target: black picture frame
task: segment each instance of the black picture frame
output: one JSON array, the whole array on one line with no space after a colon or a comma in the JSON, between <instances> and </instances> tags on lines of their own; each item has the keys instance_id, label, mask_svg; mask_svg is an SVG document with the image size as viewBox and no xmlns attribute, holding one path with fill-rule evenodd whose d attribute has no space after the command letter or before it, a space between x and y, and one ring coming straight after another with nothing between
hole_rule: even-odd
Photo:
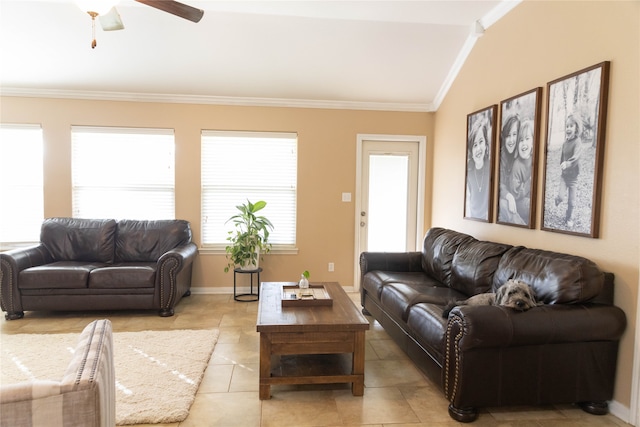
<instances>
[{"instance_id":1,"label":"black picture frame","mask_svg":"<svg viewBox=\"0 0 640 427\"><path fill-rule=\"evenodd\" d=\"M498 187L496 223L500 224L532 229L535 228L536 198L539 143L539 134L542 88L538 87L500 102L500 118L498 160Z\"/></svg>"},{"instance_id":2,"label":"black picture frame","mask_svg":"<svg viewBox=\"0 0 640 427\"><path fill-rule=\"evenodd\" d=\"M493 210L493 186L494 150L497 114L497 105L491 106L467 115L467 132L465 174L464 218L484 222L491 222Z\"/></svg>"},{"instance_id":3,"label":"black picture frame","mask_svg":"<svg viewBox=\"0 0 640 427\"><path fill-rule=\"evenodd\" d=\"M603 162L608 98L610 61L605 61L547 83L547 132L545 148L545 158L543 198L542 230L595 238L599 237L599 231Z\"/></svg>"}]
</instances>

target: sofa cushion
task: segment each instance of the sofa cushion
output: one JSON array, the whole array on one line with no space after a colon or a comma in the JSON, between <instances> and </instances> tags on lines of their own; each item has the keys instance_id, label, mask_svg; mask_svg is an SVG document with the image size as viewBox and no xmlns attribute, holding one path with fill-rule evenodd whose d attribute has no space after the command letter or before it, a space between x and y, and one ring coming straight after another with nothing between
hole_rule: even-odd
<instances>
[{"instance_id":1,"label":"sofa cushion","mask_svg":"<svg viewBox=\"0 0 640 427\"><path fill-rule=\"evenodd\" d=\"M494 273L503 254L512 247L511 245L482 241L472 240L460 244L453 257L451 271L451 288L458 290L468 296L472 296L481 293L491 292L492 288Z\"/></svg>"},{"instance_id":2,"label":"sofa cushion","mask_svg":"<svg viewBox=\"0 0 640 427\"><path fill-rule=\"evenodd\" d=\"M443 362L445 333L447 326L448 320L442 317L442 306L426 303L420 303L412 306L408 315L407 324L413 335L420 344L442 365Z\"/></svg>"},{"instance_id":3,"label":"sofa cushion","mask_svg":"<svg viewBox=\"0 0 640 427\"><path fill-rule=\"evenodd\" d=\"M137 263L133 264L121 263L92 270L90 274L88 287L92 289L115 289L138 288L153 288L155 285L157 263Z\"/></svg>"},{"instance_id":4,"label":"sofa cushion","mask_svg":"<svg viewBox=\"0 0 640 427\"><path fill-rule=\"evenodd\" d=\"M75 261L62 261L44 265L28 268L19 273L18 287L22 289L82 289L87 288L89 276L92 270L102 267L107 264L99 263L90 263Z\"/></svg>"},{"instance_id":5,"label":"sofa cushion","mask_svg":"<svg viewBox=\"0 0 640 427\"><path fill-rule=\"evenodd\" d=\"M438 283L422 272L397 272L381 271L375 270L365 274L362 285L364 289L378 300L380 300L383 287L388 284L398 282L407 284L418 285L428 283L433 286L438 284Z\"/></svg>"},{"instance_id":6,"label":"sofa cushion","mask_svg":"<svg viewBox=\"0 0 640 427\"><path fill-rule=\"evenodd\" d=\"M446 286L450 286L451 268L453 257L458 247L462 243L476 240L468 235L451 230L440 228L431 228L427 233L423 242L423 255L422 266L424 271L429 275Z\"/></svg>"},{"instance_id":7,"label":"sofa cushion","mask_svg":"<svg viewBox=\"0 0 640 427\"><path fill-rule=\"evenodd\" d=\"M463 299L465 296L450 288L442 286L435 286L427 284L389 283L383 287L380 300L386 312L392 314L397 318L406 322L411 307L416 304L426 302L440 305L444 305L451 300Z\"/></svg>"},{"instance_id":8,"label":"sofa cushion","mask_svg":"<svg viewBox=\"0 0 640 427\"><path fill-rule=\"evenodd\" d=\"M115 246L114 239L116 228L116 220L106 219L53 218L44 219L41 229L41 242L47 249L55 261L81 261L110 263L114 261Z\"/></svg>"},{"instance_id":9,"label":"sofa cushion","mask_svg":"<svg viewBox=\"0 0 640 427\"><path fill-rule=\"evenodd\" d=\"M594 262L582 257L549 251L519 247L514 247L506 252L501 259L494 275L493 290L497 289L509 279L518 279L532 286L538 300L548 304L574 304L587 302L593 299L601 292L604 282L604 274Z\"/></svg>"},{"instance_id":10,"label":"sofa cushion","mask_svg":"<svg viewBox=\"0 0 640 427\"><path fill-rule=\"evenodd\" d=\"M116 262L156 262L165 252L190 242L192 236L189 222L184 220L156 220L152 221L134 220L119 220L118 224L115 247Z\"/></svg>"}]
</instances>

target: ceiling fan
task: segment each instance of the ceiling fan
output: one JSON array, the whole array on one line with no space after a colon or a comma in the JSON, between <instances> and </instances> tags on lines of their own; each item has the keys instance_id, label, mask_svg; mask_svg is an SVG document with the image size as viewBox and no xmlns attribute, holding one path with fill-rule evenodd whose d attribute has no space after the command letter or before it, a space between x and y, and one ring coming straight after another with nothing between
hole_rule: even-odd
<instances>
[{"instance_id":1,"label":"ceiling fan","mask_svg":"<svg viewBox=\"0 0 640 427\"><path fill-rule=\"evenodd\" d=\"M124 29L123 23L115 7L119 0L75 0L80 8L91 16L92 22L93 39L91 44L92 48L96 48L95 29L95 19L98 18L104 31L111 31ZM200 21L204 14L203 10L172 0L134 0L141 3L196 23Z\"/></svg>"}]
</instances>

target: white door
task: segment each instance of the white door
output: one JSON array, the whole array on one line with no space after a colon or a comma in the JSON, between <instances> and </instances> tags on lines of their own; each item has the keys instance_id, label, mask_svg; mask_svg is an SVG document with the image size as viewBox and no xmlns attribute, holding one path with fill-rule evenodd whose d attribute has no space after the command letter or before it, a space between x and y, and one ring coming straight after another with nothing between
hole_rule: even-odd
<instances>
[{"instance_id":1,"label":"white door","mask_svg":"<svg viewBox=\"0 0 640 427\"><path fill-rule=\"evenodd\" d=\"M358 262L360 253L366 251L395 252L414 251L418 249L422 241L423 222L424 166L424 153L426 149L426 138L410 136L368 135L358 135L358 180L356 192L356 248L355 289L359 287L359 266Z\"/></svg>"}]
</instances>

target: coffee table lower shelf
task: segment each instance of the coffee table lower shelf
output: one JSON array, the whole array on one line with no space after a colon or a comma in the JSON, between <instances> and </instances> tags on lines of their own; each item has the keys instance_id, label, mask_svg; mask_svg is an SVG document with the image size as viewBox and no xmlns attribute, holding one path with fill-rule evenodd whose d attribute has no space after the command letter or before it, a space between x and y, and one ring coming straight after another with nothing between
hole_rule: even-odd
<instances>
[{"instance_id":1,"label":"coffee table lower shelf","mask_svg":"<svg viewBox=\"0 0 640 427\"><path fill-rule=\"evenodd\" d=\"M270 385L313 384L333 384L358 382L360 380L359 375L352 374L352 354L346 353L340 354L302 355L273 355L271 359L271 376L264 381Z\"/></svg>"},{"instance_id":2,"label":"coffee table lower shelf","mask_svg":"<svg viewBox=\"0 0 640 427\"><path fill-rule=\"evenodd\" d=\"M270 387L275 385L328 384L351 383L352 395L361 397L364 393L364 331L353 331L349 333L344 332L337 334L347 338L342 341L334 341L336 333L329 333L334 338L326 342L319 336L324 334L313 334L318 341L311 344L305 336L304 342L294 343L291 334L261 334L261 348L259 398L263 400L270 399ZM273 338L277 343L270 342Z\"/></svg>"}]
</instances>

